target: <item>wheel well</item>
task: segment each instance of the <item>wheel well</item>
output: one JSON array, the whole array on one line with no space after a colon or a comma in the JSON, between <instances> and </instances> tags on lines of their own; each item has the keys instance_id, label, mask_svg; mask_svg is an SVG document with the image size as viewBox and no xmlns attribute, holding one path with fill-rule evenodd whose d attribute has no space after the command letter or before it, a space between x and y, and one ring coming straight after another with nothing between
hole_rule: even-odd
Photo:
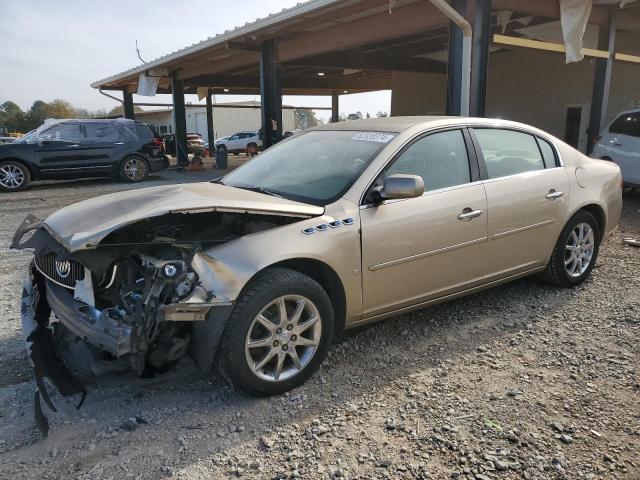
<instances>
[{"instance_id":1,"label":"wheel well","mask_svg":"<svg viewBox=\"0 0 640 480\"><path fill-rule=\"evenodd\" d=\"M592 214L596 218L598 225L600 236L600 241L603 237L605 232L606 224L606 218L604 210L599 205L595 204L588 204L590 205L583 206L580 210L585 210Z\"/></svg>"},{"instance_id":2,"label":"wheel well","mask_svg":"<svg viewBox=\"0 0 640 480\"><path fill-rule=\"evenodd\" d=\"M38 177L37 173L29 163L25 161L18 158L10 157L6 158L4 158L0 159L0 163L1 163L5 161L13 161L19 163L27 168L28 171L32 180L36 180Z\"/></svg>"},{"instance_id":3,"label":"wheel well","mask_svg":"<svg viewBox=\"0 0 640 480\"><path fill-rule=\"evenodd\" d=\"M320 261L312 259L301 258L299 259L289 259L270 266L277 267L286 268L297 271L308 276L320 284L328 294L332 303L334 310L336 331L340 331L344 326L346 314L346 297L343 285L338 275L331 267Z\"/></svg>"}]
</instances>

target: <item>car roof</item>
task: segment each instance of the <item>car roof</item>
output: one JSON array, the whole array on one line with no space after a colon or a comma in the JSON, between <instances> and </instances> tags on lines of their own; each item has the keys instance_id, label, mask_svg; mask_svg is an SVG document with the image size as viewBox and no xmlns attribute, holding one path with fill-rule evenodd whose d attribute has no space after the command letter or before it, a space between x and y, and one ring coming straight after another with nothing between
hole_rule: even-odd
<instances>
[{"instance_id":1,"label":"car roof","mask_svg":"<svg viewBox=\"0 0 640 480\"><path fill-rule=\"evenodd\" d=\"M375 118L343 121L335 123L331 123L313 128L308 130L342 131L371 131L400 133L412 127L434 128L461 125L478 125L496 127L514 127L543 132L535 127L517 122L502 119L449 116L437 116L404 116Z\"/></svg>"}]
</instances>

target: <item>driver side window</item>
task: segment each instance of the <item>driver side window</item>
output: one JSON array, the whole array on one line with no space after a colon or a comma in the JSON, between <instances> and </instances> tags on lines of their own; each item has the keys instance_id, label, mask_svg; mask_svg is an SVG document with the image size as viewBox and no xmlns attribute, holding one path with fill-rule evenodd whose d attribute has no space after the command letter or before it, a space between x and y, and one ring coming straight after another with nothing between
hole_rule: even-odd
<instances>
[{"instance_id":1,"label":"driver side window","mask_svg":"<svg viewBox=\"0 0 640 480\"><path fill-rule=\"evenodd\" d=\"M471 181L468 155L463 135L461 130L451 130L431 134L419 139L412 144L383 172L382 181L393 174L410 174L422 177L427 192L434 190L467 183Z\"/></svg>"},{"instance_id":2,"label":"driver side window","mask_svg":"<svg viewBox=\"0 0 640 480\"><path fill-rule=\"evenodd\" d=\"M60 123L62 124L55 125L39 134L39 140L44 141L58 141L76 143L83 141L83 135L79 123Z\"/></svg>"}]
</instances>

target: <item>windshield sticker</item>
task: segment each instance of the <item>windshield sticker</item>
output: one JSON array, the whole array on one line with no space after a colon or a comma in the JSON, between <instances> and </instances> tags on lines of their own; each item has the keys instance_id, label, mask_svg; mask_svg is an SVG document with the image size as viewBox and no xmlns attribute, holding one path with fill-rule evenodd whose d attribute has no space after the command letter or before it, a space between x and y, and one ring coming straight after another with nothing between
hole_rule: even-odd
<instances>
[{"instance_id":1,"label":"windshield sticker","mask_svg":"<svg viewBox=\"0 0 640 480\"><path fill-rule=\"evenodd\" d=\"M353 140L357 140L382 143L387 143L395 137L395 135L383 133L375 132L360 132L350 138Z\"/></svg>"}]
</instances>

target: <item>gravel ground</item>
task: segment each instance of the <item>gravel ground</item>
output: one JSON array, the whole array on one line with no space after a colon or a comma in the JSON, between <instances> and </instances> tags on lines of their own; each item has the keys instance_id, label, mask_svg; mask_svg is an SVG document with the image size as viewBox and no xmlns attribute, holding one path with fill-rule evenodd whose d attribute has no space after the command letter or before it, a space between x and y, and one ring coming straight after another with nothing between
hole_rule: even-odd
<instances>
[{"instance_id":1,"label":"gravel ground","mask_svg":"<svg viewBox=\"0 0 640 480\"><path fill-rule=\"evenodd\" d=\"M216 374L171 376L149 384L105 384L92 386L84 406L79 410L54 397L61 410L49 416L52 426L49 438L43 440L34 425L32 409L33 386L19 326L20 281L31 255L7 251L11 236L23 217L30 212L42 217L60 207L82 199L131 187L103 180L41 186L0 198L0 379L0 478L154 479L268 478L367 478L554 479L559 478L640 479L640 280L640 249L622 245L623 236L640 236L640 193L626 193L621 227L604 245L591 279L577 289L555 289L530 278L339 336L319 372L304 386L286 395L264 399L251 398L233 390ZM211 178L215 170L199 174L164 172L151 179L146 185Z\"/></svg>"}]
</instances>

